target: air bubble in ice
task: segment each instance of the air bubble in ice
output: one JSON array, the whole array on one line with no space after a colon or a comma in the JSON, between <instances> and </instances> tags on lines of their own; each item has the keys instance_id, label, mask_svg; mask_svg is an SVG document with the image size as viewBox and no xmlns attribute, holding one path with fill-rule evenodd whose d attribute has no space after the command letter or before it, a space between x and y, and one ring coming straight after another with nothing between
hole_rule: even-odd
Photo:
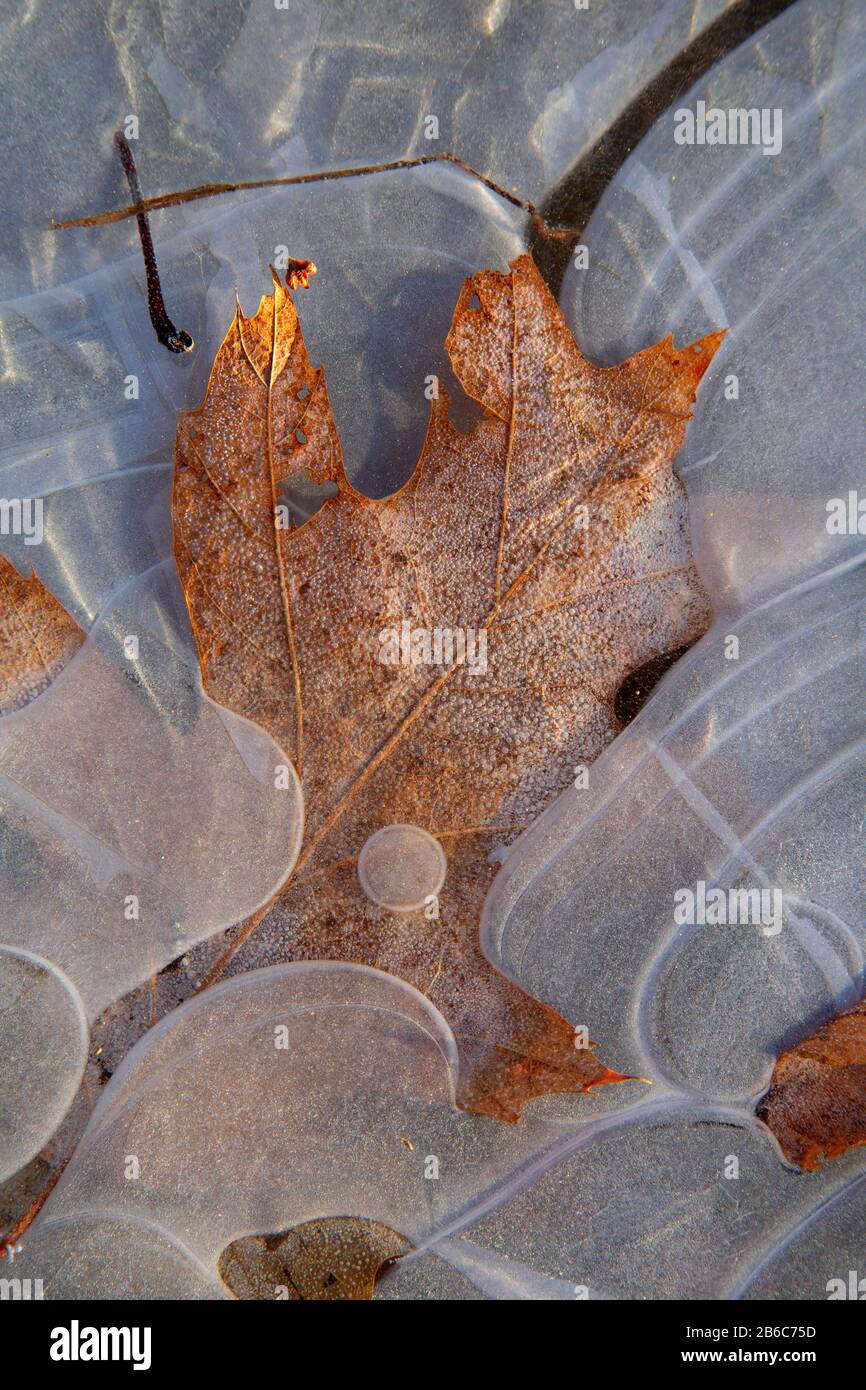
<instances>
[{"instance_id":1,"label":"air bubble in ice","mask_svg":"<svg viewBox=\"0 0 866 1390\"><path fill-rule=\"evenodd\" d=\"M438 894L445 879L447 861L441 845L430 833L419 827L411 825L391 825L378 830L365 843L358 858L358 876L365 894L376 904L394 911L407 912L422 908L428 899Z\"/></svg>"}]
</instances>

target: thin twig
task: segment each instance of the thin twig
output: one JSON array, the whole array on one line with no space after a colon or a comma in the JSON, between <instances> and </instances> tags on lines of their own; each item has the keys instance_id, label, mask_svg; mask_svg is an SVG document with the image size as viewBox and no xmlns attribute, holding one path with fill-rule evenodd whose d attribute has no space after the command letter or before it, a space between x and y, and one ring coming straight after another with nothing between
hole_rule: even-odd
<instances>
[{"instance_id":1,"label":"thin twig","mask_svg":"<svg viewBox=\"0 0 866 1390\"><path fill-rule=\"evenodd\" d=\"M281 186L295 186L384 173L421 167L440 162L447 162L462 170L505 201L529 214L541 234L564 240L574 235L574 229L554 226L547 223L533 203L523 199L472 167L458 156L450 152L438 152L430 155L399 159L378 164L312 172L298 175L241 181L234 183L214 183L198 185L187 189L143 199L140 194L131 188L135 201L125 207L92 215L58 221L52 220L51 226L55 230L111 224L135 216L140 218L150 212L228 193Z\"/></svg>"},{"instance_id":2,"label":"thin twig","mask_svg":"<svg viewBox=\"0 0 866 1390\"><path fill-rule=\"evenodd\" d=\"M130 146L122 132L117 131L114 139L135 205L132 210L137 219L146 273L149 316L158 340L172 353L188 352L195 346L191 335L184 330L177 330L167 313L162 293L153 244L147 214L143 205L137 171Z\"/></svg>"}]
</instances>

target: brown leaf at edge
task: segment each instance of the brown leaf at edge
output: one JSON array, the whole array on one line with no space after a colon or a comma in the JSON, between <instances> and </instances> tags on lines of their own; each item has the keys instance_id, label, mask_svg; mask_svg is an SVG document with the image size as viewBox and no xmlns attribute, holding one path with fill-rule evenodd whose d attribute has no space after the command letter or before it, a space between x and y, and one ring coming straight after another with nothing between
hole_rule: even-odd
<instances>
[{"instance_id":1,"label":"brown leaf at edge","mask_svg":"<svg viewBox=\"0 0 866 1390\"><path fill-rule=\"evenodd\" d=\"M597 368L583 357L530 257L524 254L503 274L484 271L465 282L446 345L462 387L485 408L483 420L466 436L451 425L445 390L434 400L421 460L408 484L383 502L358 494L346 478L322 369L310 365L292 298L278 280L251 319L238 312L216 356L204 404L179 419L173 505L175 552L209 695L268 729L293 759L304 789L306 833L294 874L233 963L246 967L296 959L341 959L372 965L412 982L441 1010L455 1033L460 1053L459 1104L514 1121L525 1099L551 1091L575 1092L624 1078L575 1045L575 1029L547 1005L528 996L486 959L478 935L479 912L495 872L489 856L531 823L615 735L614 696L625 674L652 658L695 639L709 624L709 606L688 551L685 491L672 470L698 384L722 338L718 332L680 351L669 338L613 368ZM356 856L372 831L390 824L419 825L441 840L449 863L437 919L379 908L361 892ZM471 629L487 639L487 673L473 675L465 665L384 664L383 632L417 629ZM275 521L284 483L301 475L337 491L298 529L280 529Z\"/></svg>"},{"instance_id":2,"label":"brown leaf at edge","mask_svg":"<svg viewBox=\"0 0 866 1390\"><path fill-rule=\"evenodd\" d=\"M85 640L85 632L33 572L29 577L22 576L5 556L0 555L0 716L22 708L49 686Z\"/></svg>"},{"instance_id":3,"label":"brown leaf at edge","mask_svg":"<svg viewBox=\"0 0 866 1390\"><path fill-rule=\"evenodd\" d=\"M789 1161L806 1170L818 1169L822 1157L828 1161L866 1142L866 999L855 1008L838 1015L791 1048L781 1053L774 1068L770 1089L758 1105L756 1112L772 1131Z\"/></svg>"}]
</instances>

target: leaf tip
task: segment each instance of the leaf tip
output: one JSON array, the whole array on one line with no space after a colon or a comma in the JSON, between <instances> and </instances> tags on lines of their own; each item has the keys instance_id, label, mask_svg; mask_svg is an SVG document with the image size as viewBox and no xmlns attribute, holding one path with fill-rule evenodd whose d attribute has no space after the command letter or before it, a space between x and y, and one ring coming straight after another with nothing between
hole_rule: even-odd
<instances>
[{"instance_id":1,"label":"leaf tip","mask_svg":"<svg viewBox=\"0 0 866 1390\"><path fill-rule=\"evenodd\" d=\"M603 1068L604 1074L590 1080L586 1084L583 1090L587 1093L601 1086L629 1082L639 1082L648 1086L653 1086L651 1079L641 1075L623 1074L600 1064Z\"/></svg>"},{"instance_id":2,"label":"leaf tip","mask_svg":"<svg viewBox=\"0 0 866 1390\"><path fill-rule=\"evenodd\" d=\"M705 372L727 334L730 330L725 327L713 331L692 344L690 349L696 360L697 365L701 376Z\"/></svg>"}]
</instances>

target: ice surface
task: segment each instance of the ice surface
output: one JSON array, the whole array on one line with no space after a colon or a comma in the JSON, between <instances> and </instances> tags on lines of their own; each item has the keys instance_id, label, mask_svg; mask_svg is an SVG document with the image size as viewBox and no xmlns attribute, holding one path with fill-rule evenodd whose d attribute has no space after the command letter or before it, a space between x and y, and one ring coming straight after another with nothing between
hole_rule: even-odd
<instances>
[{"instance_id":1,"label":"ice surface","mask_svg":"<svg viewBox=\"0 0 866 1390\"><path fill-rule=\"evenodd\" d=\"M770 602L733 625L740 642L740 660L725 659L725 633L710 634L678 664L633 724L592 767L588 789L567 794L506 865L487 902L487 946L523 984L570 1016L592 996L594 1036L605 1036L619 1067L745 1105L765 1089L779 1044L805 1021L853 1003L862 991L866 937L859 815L866 748L861 690L864 677L866 570L856 565L813 581L800 592ZM778 889L783 894L782 928L771 936L759 925L675 926L674 892L698 883Z\"/></svg>"},{"instance_id":2,"label":"ice surface","mask_svg":"<svg viewBox=\"0 0 866 1390\"><path fill-rule=\"evenodd\" d=\"M381 1220L419 1245L458 1211L559 1138L557 1128L540 1121L511 1128L456 1111L453 1104L457 1059L455 1039L437 1010L419 992L391 976L364 967L326 963L301 963L252 972L210 989L163 1019L131 1052L102 1096L76 1154L16 1259L16 1270L46 1279L46 1296L79 1292L91 1276L90 1232L111 1225L99 1280L100 1296L129 1296L131 1268L136 1282L159 1294L177 1280L178 1250L185 1252L194 1285L204 1269L215 1282L218 1254L231 1241L249 1233L278 1231L316 1217L358 1215Z\"/></svg>"},{"instance_id":3,"label":"ice surface","mask_svg":"<svg viewBox=\"0 0 866 1390\"><path fill-rule=\"evenodd\" d=\"M275 768L286 765L283 752L263 731L217 707L202 694L188 635L180 624L183 602L173 567L163 563L118 594L94 626L81 649L47 691L22 710L0 720L0 942L17 949L0 953L0 988L9 1000L0 1014L0 1037L7 1060L0 1082L5 1176L34 1154L49 1137L80 1080L88 1037L82 1018L92 1020L108 1005L201 940L250 914L270 898L294 865L304 820L300 789L292 769L286 790L275 786Z\"/></svg>"},{"instance_id":4,"label":"ice surface","mask_svg":"<svg viewBox=\"0 0 866 1390\"><path fill-rule=\"evenodd\" d=\"M453 1109L456 1048L444 1021L423 996L394 978L362 967L312 962L271 968L227 981L168 1015L134 1049L108 1086L67 1171L16 1256L16 1274L45 1280L46 1297L80 1296L97 1286L101 1297L221 1297L216 1261L227 1243L249 1233L278 1231L317 1217L363 1215L405 1232L418 1250L396 1274L406 1297L454 1296L451 1271L488 1298L545 1298L730 1296L770 1282L769 1267L811 1243L819 1249L796 1288L800 1297L819 1297L862 1227L862 1163L852 1154L819 1172L802 1175L785 1168L763 1128L743 1113L687 1096L648 1101L613 1120L562 1123L531 1106L514 1128ZM828 1219L841 1226L840 1244L822 1247L819 1231ZM740 1166L736 1182L723 1177L734 1159Z\"/></svg>"},{"instance_id":5,"label":"ice surface","mask_svg":"<svg viewBox=\"0 0 866 1390\"><path fill-rule=\"evenodd\" d=\"M862 536L829 534L826 502L862 484L863 351L858 327L864 315L863 223L866 206L866 15L859 4L802 0L713 70L658 121L604 195L583 239L589 249L589 270L569 269L561 295L562 306L586 354L603 363L617 361L669 332L685 343L718 326L731 329L703 385L700 406L677 464L689 488L692 535L697 562L719 611L734 612L863 550ZM674 111L700 101L724 109L743 107L783 111L783 149L772 157L755 145L688 146L674 143ZM731 373L738 378L738 399L728 399L724 388Z\"/></svg>"},{"instance_id":6,"label":"ice surface","mask_svg":"<svg viewBox=\"0 0 866 1390\"><path fill-rule=\"evenodd\" d=\"M82 1002L70 978L51 963L23 950L0 946L0 1043L3 1053L3 1073L0 1082L0 1178L8 1177L45 1143L65 1115L81 1080L88 1038L87 1019Z\"/></svg>"},{"instance_id":7,"label":"ice surface","mask_svg":"<svg viewBox=\"0 0 866 1390\"><path fill-rule=\"evenodd\" d=\"M196 0L130 7L107 0L93 0L60 13L44 0L33 0L24 17L10 12L0 27L0 86L10 117L3 121L3 166L16 196L5 201L0 233L8 294L59 285L136 247L134 225L57 240L46 228L52 214L59 217L127 200L111 143L112 132L130 113L138 117L141 176L146 193L202 183L370 163L447 148L537 202L653 76L728 7L729 0L670 0L648 6L613 0L581 12L562 0L438 0L435 5L372 0L360 6L291 0L279 10L271 3L210 6L205 15ZM160 215L162 231L186 223L184 211ZM56 112L50 143L39 118ZM438 137L427 138L426 116L438 118Z\"/></svg>"},{"instance_id":8,"label":"ice surface","mask_svg":"<svg viewBox=\"0 0 866 1390\"><path fill-rule=\"evenodd\" d=\"M669 112L623 166L585 232L590 269L568 271L561 298L584 352L611 363L673 330L678 344L724 324L732 330L707 379L681 457L699 563L719 617L711 632L668 676L635 722L591 770L589 787L561 799L505 861L484 915L486 949L522 984L589 1028L606 1062L652 1081L533 1103L515 1129L453 1110L453 1038L431 1006L397 980L333 965L280 967L221 986L160 1023L113 1077L74 1160L18 1255L22 1273L45 1278L47 1295L214 1296L218 1250L230 1239L330 1214L374 1217L411 1237L419 1250L381 1285L411 1297L826 1297L827 1281L856 1266L864 1245L866 1150L855 1151L812 1174L793 1172L752 1112L778 1049L863 992L863 538L827 532L826 501L862 484L857 335L863 317L863 8L840 0L801 0L678 101L783 108L784 146L776 158L749 147L677 147ZM6 491L49 492L38 573L88 623L123 584L167 555L169 456L177 409L199 403L208 362L227 325L234 290L253 308L277 246L316 259L321 275L299 303L311 357L323 361L352 478L384 493L412 471L426 420L425 377L451 382L441 345L459 285L470 271L503 264L520 248L524 222L454 170L441 168L197 204L158 215L160 261L169 309L200 345L193 361L172 359L151 337L133 226L49 236L29 193L7 220L14 298L2 308ZM425 53L421 68L383 70L368 26L385 23L385 8L363 7L364 32L332 32L311 6L286 13L293 44L275 49L266 6L231 11L210 31L175 4L158 42L113 16L96 55L113 100L142 112L141 172L147 190L426 151L422 115L440 111L442 143L536 200L720 6L623 4L575 15L569 6L490 5L452 23L427 7L402 42ZM73 150L60 131L41 197L58 216L122 201L109 153L110 128L94 126ZM780 889L783 930L770 937L754 926L676 926L672 895L697 883ZM55 1006L69 1039L51 1096L74 1086L78 1013L58 974L18 952L0 979L11 996L31 979L32 1028ZM71 12L55 26L31 25L33 50L87 54ZM159 732L171 743L183 684L172 674ZM139 400L124 399L126 374L140 377ZM439 1179L423 1177L427 1156L439 1158Z\"/></svg>"},{"instance_id":9,"label":"ice surface","mask_svg":"<svg viewBox=\"0 0 866 1390\"><path fill-rule=\"evenodd\" d=\"M864 704L864 569L862 536L828 533L826 502L862 482L862 452L854 407L862 400L862 365L851 348L862 320L864 15L857 6L800 3L714 70L679 105L783 107L785 143L777 158L738 145L701 151L673 144L670 112L628 160L586 229L591 268L568 271L562 297L578 339L599 362L615 361L672 329L678 342L727 323L732 330L711 369L679 465L688 485L695 553L718 614L712 630L669 674L635 722L592 768L589 788L566 795L517 846L486 903L487 950L524 984L572 1017L581 1009L614 1065L649 1076L653 1089L625 1120L641 1127L619 1138L621 1121L610 1115L605 1141L467 1232L494 1259L503 1251L545 1274L579 1279L622 1296L827 1296L827 1281L856 1266L866 1224L863 1150L808 1176L785 1169L751 1112L780 1049L862 995L864 984L863 778L866 747ZM727 887L777 888L783 899L782 931L770 936L755 926L676 925L673 894L700 881ZM739 375L739 400L725 399L725 379ZM739 1158L739 1179L724 1176L730 1155ZM610 1092L589 1100L600 1112L612 1104ZM562 1118L577 1117L573 1102L559 1102Z\"/></svg>"}]
</instances>

